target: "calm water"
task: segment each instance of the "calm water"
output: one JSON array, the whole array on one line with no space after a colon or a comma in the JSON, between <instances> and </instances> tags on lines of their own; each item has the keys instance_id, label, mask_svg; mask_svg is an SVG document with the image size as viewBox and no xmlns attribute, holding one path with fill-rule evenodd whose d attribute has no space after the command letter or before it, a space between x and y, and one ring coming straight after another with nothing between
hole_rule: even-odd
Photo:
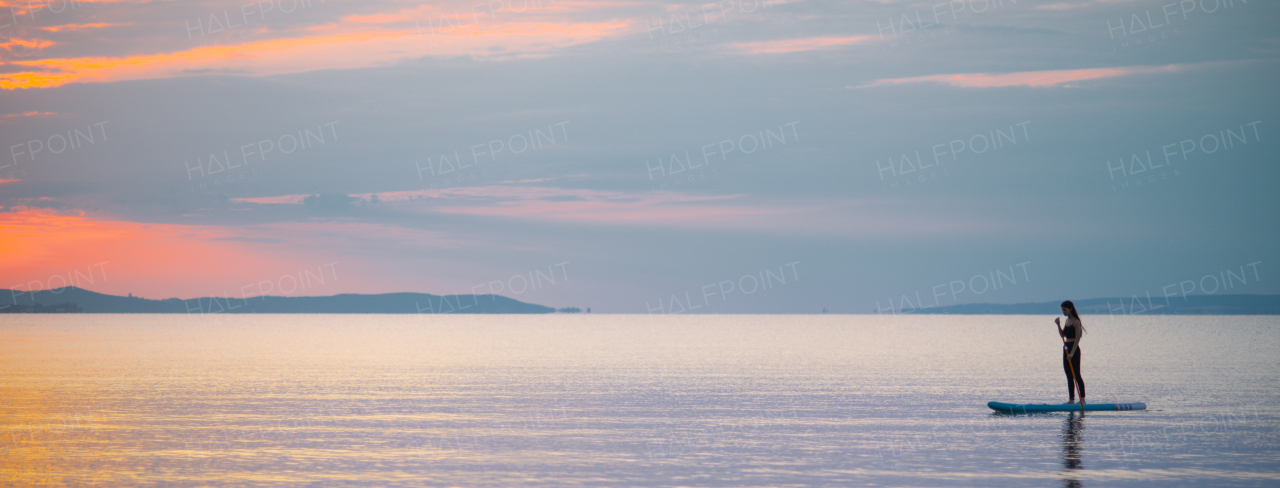
<instances>
[{"instance_id":1,"label":"calm water","mask_svg":"<svg viewBox=\"0 0 1280 488\"><path fill-rule=\"evenodd\" d=\"M1204 486L1278 486L1280 470L1280 317L1084 317L1083 373L1092 403L1145 401L1148 411L1002 416L987 409L986 401L1063 402L1066 395L1057 334L1049 316L469 316L285 315L225 316L100 315L0 316L0 483L13 486L349 486Z\"/></svg>"}]
</instances>

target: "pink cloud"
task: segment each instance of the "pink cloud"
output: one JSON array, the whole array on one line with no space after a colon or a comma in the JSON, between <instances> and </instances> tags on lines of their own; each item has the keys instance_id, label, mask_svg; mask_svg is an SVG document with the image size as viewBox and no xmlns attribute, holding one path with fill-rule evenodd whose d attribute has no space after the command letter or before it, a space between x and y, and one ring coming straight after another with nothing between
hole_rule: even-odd
<instances>
[{"instance_id":1,"label":"pink cloud","mask_svg":"<svg viewBox=\"0 0 1280 488\"><path fill-rule=\"evenodd\" d=\"M1066 10L1090 6L1086 3L1059 3L1040 5L1034 8L1044 10Z\"/></svg>"},{"instance_id":2,"label":"pink cloud","mask_svg":"<svg viewBox=\"0 0 1280 488\"><path fill-rule=\"evenodd\" d=\"M624 225L686 227L751 230L765 228L819 235L857 236L952 235L1001 228L1004 223L951 216L933 220L909 219L902 216L868 211L867 201L814 202L791 204L746 201L747 195L698 195L664 191L633 193L531 186L500 186L499 185L377 193L378 199L387 210L410 212L427 212L567 223L602 223ZM308 195L287 195L272 197L234 199L234 201L270 204L298 204ZM389 235L391 228L376 230L369 229L371 235ZM374 193L349 195L371 201ZM441 240L444 236L434 236L433 240ZM283 226L278 224L272 228L279 230ZM340 225L315 223L310 225Z\"/></svg>"},{"instance_id":3,"label":"pink cloud","mask_svg":"<svg viewBox=\"0 0 1280 488\"><path fill-rule=\"evenodd\" d=\"M991 231L1005 226L1003 222L943 216L932 219L912 219L870 210L867 201L809 202L782 204L763 202L746 202L747 195L694 195L670 192L623 193L536 187L472 187L427 192L437 199L431 211L457 214L539 220L572 223L606 223L622 225L694 227L701 229L772 230L847 237L961 235L977 231Z\"/></svg>"},{"instance_id":4,"label":"pink cloud","mask_svg":"<svg viewBox=\"0 0 1280 488\"><path fill-rule=\"evenodd\" d=\"M672 192L628 193L544 187L504 186L483 186L379 193L353 194L349 196L371 201L376 194L379 201L388 204L400 204L418 200L431 203L429 210L433 212L473 215L578 222L625 222L629 223L698 224L710 219L722 219L730 217L763 216L787 213L780 209L727 204L742 195L696 196ZM309 195L283 195L283 196L231 199L236 202L264 204L299 204Z\"/></svg>"},{"instance_id":5,"label":"pink cloud","mask_svg":"<svg viewBox=\"0 0 1280 488\"><path fill-rule=\"evenodd\" d=\"M859 88L927 82L948 84L956 87L973 88L1005 87L1010 86L1027 86L1036 87L1058 85L1085 80L1126 76L1140 74L1176 72L1185 69L1185 65L1168 65L1164 66L1146 66L1078 69L1074 70L1055 70L1003 73L968 73L933 75L903 78L881 79L868 84L849 88Z\"/></svg>"},{"instance_id":6,"label":"pink cloud","mask_svg":"<svg viewBox=\"0 0 1280 488\"><path fill-rule=\"evenodd\" d=\"M547 220L605 223L620 223L695 224L728 217L753 216L776 214L780 210L727 205L707 205L711 201L732 199L737 197L687 197L665 192L654 194L609 200L599 199L559 201L555 200L528 199L507 201L488 206L448 206L435 208L439 212L476 215L527 218Z\"/></svg>"},{"instance_id":7,"label":"pink cloud","mask_svg":"<svg viewBox=\"0 0 1280 488\"><path fill-rule=\"evenodd\" d=\"M311 195L282 195L284 196L266 197L240 198L232 198L229 200L233 202L244 203L267 204L299 204L303 203L303 199Z\"/></svg>"},{"instance_id":8,"label":"pink cloud","mask_svg":"<svg viewBox=\"0 0 1280 488\"><path fill-rule=\"evenodd\" d=\"M775 54L805 51L854 44L872 40L872 36L849 36L847 37L816 37L810 38L740 43L736 43L731 46L752 54Z\"/></svg>"}]
</instances>

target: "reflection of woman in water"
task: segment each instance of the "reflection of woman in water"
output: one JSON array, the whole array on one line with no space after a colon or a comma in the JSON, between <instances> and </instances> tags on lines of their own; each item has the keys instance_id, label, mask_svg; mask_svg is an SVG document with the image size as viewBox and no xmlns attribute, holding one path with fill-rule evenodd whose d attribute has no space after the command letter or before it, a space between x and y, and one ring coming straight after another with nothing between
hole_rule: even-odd
<instances>
[{"instance_id":1,"label":"reflection of woman in water","mask_svg":"<svg viewBox=\"0 0 1280 488\"><path fill-rule=\"evenodd\" d=\"M1063 479L1065 488L1078 488L1082 486L1079 479L1075 477L1075 471L1084 469L1081 459L1080 448L1081 441L1080 436L1084 431L1083 416L1077 418L1073 412L1068 414L1063 432L1063 460L1064 472L1067 476Z\"/></svg>"},{"instance_id":2,"label":"reflection of woman in water","mask_svg":"<svg viewBox=\"0 0 1280 488\"><path fill-rule=\"evenodd\" d=\"M1063 367L1068 381L1069 403L1075 403L1075 392L1078 385L1081 409L1085 405L1085 388L1080 369L1081 353L1079 346L1079 342L1085 331L1074 305L1070 300L1062 302L1061 306L1063 313L1067 318L1065 325L1060 323L1060 319L1055 318L1055 322L1059 327L1059 332L1064 341Z\"/></svg>"}]
</instances>

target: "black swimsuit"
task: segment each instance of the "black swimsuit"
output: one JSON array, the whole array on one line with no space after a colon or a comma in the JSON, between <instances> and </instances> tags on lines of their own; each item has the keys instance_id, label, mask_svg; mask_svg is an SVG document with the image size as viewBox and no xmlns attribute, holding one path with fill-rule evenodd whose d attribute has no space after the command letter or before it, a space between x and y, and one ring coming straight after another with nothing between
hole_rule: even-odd
<instances>
[{"instance_id":1,"label":"black swimsuit","mask_svg":"<svg viewBox=\"0 0 1280 488\"><path fill-rule=\"evenodd\" d=\"M1062 330L1066 338L1065 347L1063 351L1063 363L1064 371L1067 375L1069 396L1075 399L1075 390L1078 385L1081 399L1085 397L1085 386L1081 375L1080 362L1082 351L1078 345L1076 338L1077 333L1076 328L1076 320L1068 319L1067 324ZM1070 351L1073 345L1075 345L1075 351L1073 356L1068 358L1066 354Z\"/></svg>"}]
</instances>

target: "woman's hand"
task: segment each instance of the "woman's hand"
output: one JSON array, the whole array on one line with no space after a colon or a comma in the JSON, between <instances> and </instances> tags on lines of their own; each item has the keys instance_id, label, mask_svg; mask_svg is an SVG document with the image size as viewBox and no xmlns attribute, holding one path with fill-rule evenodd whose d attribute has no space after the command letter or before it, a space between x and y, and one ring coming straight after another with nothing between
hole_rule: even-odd
<instances>
[{"instance_id":1,"label":"woman's hand","mask_svg":"<svg viewBox=\"0 0 1280 488\"><path fill-rule=\"evenodd\" d=\"M1060 326L1060 318L1055 318L1055 324Z\"/></svg>"}]
</instances>

